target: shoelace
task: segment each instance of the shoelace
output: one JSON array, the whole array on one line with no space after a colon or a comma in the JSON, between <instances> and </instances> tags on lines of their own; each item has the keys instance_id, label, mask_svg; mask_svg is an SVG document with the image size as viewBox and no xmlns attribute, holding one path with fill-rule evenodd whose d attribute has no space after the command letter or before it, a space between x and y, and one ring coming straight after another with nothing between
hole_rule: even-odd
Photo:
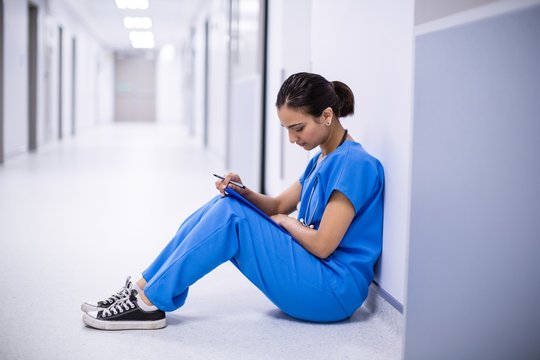
<instances>
[{"instance_id":1,"label":"shoelace","mask_svg":"<svg viewBox=\"0 0 540 360\"><path fill-rule=\"evenodd\" d=\"M119 290L116 294L114 294L103 303L114 305L117 302L122 299L130 296L131 290L131 285L130 276L128 276L125 283L124 287Z\"/></svg>"},{"instance_id":2,"label":"shoelace","mask_svg":"<svg viewBox=\"0 0 540 360\"><path fill-rule=\"evenodd\" d=\"M127 295L127 297L122 298L108 308L102 311L102 316L103 318L121 313L135 308L135 304L131 301L131 297Z\"/></svg>"}]
</instances>

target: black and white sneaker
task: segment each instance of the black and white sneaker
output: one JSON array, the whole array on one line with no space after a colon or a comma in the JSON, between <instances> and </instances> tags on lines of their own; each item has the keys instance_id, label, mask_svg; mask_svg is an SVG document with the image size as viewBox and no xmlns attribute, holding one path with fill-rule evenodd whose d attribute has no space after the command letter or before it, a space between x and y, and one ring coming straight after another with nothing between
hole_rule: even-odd
<instances>
[{"instance_id":1,"label":"black and white sneaker","mask_svg":"<svg viewBox=\"0 0 540 360\"><path fill-rule=\"evenodd\" d=\"M85 301L81 306L81 311L86 312L104 310L108 308L114 304L118 301L122 299L130 296L131 292L135 285L130 281L131 276L128 276L126 280L125 285L116 293L111 296L107 299L97 302L97 304L91 304Z\"/></svg>"},{"instance_id":2,"label":"black and white sneaker","mask_svg":"<svg viewBox=\"0 0 540 360\"><path fill-rule=\"evenodd\" d=\"M143 329L150 330L164 328L166 325L165 313L154 306L150 307L142 302L136 290L132 290L130 296L119 300L113 305L107 309L96 312L90 312L83 314L83 322L90 327L103 330L122 330ZM140 307L148 308L148 310L144 310Z\"/></svg>"}]
</instances>

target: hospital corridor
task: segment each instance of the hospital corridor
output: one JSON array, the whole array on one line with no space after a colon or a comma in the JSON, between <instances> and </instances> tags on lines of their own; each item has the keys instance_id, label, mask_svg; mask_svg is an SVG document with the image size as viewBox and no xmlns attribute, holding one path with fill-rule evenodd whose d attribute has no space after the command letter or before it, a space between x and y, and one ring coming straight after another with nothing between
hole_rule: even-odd
<instances>
[{"instance_id":1,"label":"hospital corridor","mask_svg":"<svg viewBox=\"0 0 540 360\"><path fill-rule=\"evenodd\" d=\"M18 239L3 245L1 282L5 284L2 300L2 358L40 359L121 359L130 357L152 359L177 358L199 359L326 357L337 355L341 357L393 359L399 357L401 347L400 338L394 328L368 306L348 322L329 325L312 324L295 321L282 313L230 263L224 264L191 287L188 300L183 308L167 316L168 327L157 332L115 332L107 334L85 327L81 321L80 303L85 299L99 298L114 292L128 275L138 276L174 234L180 222L216 193L212 173L223 170L219 164L192 141L181 127L143 124L102 125L62 145L48 147L37 155L21 155L2 168L1 193L2 239Z\"/></svg>"},{"instance_id":2,"label":"hospital corridor","mask_svg":"<svg viewBox=\"0 0 540 360\"><path fill-rule=\"evenodd\" d=\"M540 150L540 0L392 0L386 1L324 0L0 0L0 359L238 359L495 360L540 358L539 258ZM243 272L235 256L190 285L185 305L166 313L166 327L155 330L100 330L83 321L82 302L102 300L127 288L127 277L134 283L176 235L182 222L219 194L214 174L238 173L247 188L274 197L311 175L308 164L328 162L321 142L313 149L295 137L280 111L278 91L296 73L313 73L348 85L354 94L354 113L344 117L334 151L354 139L384 167L381 256L376 259L365 302L344 321L311 322L287 314L282 308ZM320 298L301 299L315 308ZM297 219L309 229L313 219ZM303 200L291 216L301 215ZM123 307L129 297L115 301ZM274 259L278 268L284 259Z\"/></svg>"}]
</instances>

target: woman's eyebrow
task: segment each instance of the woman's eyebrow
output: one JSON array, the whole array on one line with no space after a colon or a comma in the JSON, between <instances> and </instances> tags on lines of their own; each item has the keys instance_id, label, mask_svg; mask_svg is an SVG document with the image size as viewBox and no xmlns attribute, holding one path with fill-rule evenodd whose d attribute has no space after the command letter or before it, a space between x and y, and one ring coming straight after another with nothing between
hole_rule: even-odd
<instances>
[{"instance_id":1,"label":"woman's eyebrow","mask_svg":"<svg viewBox=\"0 0 540 360\"><path fill-rule=\"evenodd\" d=\"M302 123L297 123L295 124L294 124L287 126L288 130L289 129L296 126L304 124ZM285 127L282 123L281 125L283 127Z\"/></svg>"}]
</instances>

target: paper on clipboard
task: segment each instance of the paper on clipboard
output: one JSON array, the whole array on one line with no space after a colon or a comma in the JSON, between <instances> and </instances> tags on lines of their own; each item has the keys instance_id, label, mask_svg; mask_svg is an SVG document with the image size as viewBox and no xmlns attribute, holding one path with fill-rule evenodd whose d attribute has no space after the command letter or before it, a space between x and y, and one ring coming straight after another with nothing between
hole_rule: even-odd
<instances>
[{"instance_id":1,"label":"paper on clipboard","mask_svg":"<svg viewBox=\"0 0 540 360\"><path fill-rule=\"evenodd\" d=\"M231 188L228 187L224 190L226 195L230 196L238 200L254 210L271 223L277 227L282 231L287 234L290 235L282 226L278 224L265 213L252 203L237 192Z\"/></svg>"}]
</instances>

